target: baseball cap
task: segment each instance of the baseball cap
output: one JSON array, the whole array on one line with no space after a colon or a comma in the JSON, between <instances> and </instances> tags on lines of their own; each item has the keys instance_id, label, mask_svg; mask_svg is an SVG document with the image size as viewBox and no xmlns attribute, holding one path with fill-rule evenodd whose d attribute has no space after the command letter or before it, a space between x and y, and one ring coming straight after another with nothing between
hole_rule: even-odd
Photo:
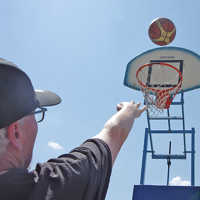
<instances>
[{"instance_id":1,"label":"baseball cap","mask_svg":"<svg viewBox=\"0 0 200 200\"><path fill-rule=\"evenodd\" d=\"M26 73L20 69L13 63L6 60L0 58L0 128L3 128L7 126L25 116L29 114L39 107L43 107L56 105L61 102L61 98L56 94L50 91L44 90L34 90L33 86L30 79Z\"/></svg>"}]
</instances>

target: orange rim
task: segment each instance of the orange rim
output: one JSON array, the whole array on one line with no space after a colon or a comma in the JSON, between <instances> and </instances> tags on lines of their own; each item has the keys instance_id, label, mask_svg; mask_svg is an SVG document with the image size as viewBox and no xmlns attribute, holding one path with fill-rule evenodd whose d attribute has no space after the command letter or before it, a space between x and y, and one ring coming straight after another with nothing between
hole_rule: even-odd
<instances>
[{"instance_id":1,"label":"orange rim","mask_svg":"<svg viewBox=\"0 0 200 200\"><path fill-rule=\"evenodd\" d=\"M162 62L158 63L151 63L142 65L137 71L136 73L136 77L139 84L143 89L147 89L147 88L152 91L156 93L161 91L165 91L168 92L174 89L178 86L178 89L180 89L179 85L182 83L182 75L180 71L175 67L167 63L163 63ZM161 90L162 89L157 89L146 86L143 82L139 79L138 74L146 67L152 66L153 64L162 65L163 67L167 67L171 68L176 71L179 75L179 79L180 77L178 84L170 88ZM177 90L176 94L178 92Z\"/></svg>"}]
</instances>

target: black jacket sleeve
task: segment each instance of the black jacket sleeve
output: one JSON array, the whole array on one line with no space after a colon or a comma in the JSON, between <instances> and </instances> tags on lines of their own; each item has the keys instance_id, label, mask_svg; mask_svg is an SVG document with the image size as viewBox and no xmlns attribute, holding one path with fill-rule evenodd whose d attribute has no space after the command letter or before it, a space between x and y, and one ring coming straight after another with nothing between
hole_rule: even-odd
<instances>
[{"instance_id":1,"label":"black jacket sleeve","mask_svg":"<svg viewBox=\"0 0 200 200\"><path fill-rule=\"evenodd\" d=\"M109 148L102 140L96 139L92 139L85 141L81 146L74 149L68 154L61 155L61 156L55 159L51 159L47 162L42 164L38 164L34 172L35 178L35 185L31 196L31 200L97 200L104 200L106 195L107 190L111 173L112 165L111 153Z\"/></svg>"}]
</instances>

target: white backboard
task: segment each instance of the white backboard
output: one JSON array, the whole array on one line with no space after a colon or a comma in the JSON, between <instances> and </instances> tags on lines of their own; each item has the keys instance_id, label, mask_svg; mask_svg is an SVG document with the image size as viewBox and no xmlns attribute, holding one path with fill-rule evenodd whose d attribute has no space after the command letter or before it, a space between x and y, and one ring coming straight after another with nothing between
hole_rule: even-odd
<instances>
[{"instance_id":1,"label":"white backboard","mask_svg":"<svg viewBox=\"0 0 200 200\"><path fill-rule=\"evenodd\" d=\"M157 62L167 63L177 68L182 74L183 80L181 88L183 92L195 89L200 87L200 56L197 54L187 49L176 47L162 47L160 48L152 49L145 52L137 56L128 63L125 75L124 82L125 85L133 89L140 90L136 77L136 73L139 67L145 64ZM175 84L178 82L178 78L177 73L174 73L174 70L168 71L161 77L159 70L151 70L150 78L151 84L162 84L159 82L157 83L158 77L160 77L159 81L163 80L163 84Z\"/></svg>"}]
</instances>

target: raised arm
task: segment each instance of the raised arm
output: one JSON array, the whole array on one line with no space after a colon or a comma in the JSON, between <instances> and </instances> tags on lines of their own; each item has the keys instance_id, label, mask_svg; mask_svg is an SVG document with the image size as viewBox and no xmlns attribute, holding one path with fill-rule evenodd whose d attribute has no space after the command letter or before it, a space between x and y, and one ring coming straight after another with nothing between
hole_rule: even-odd
<instances>
[{"instance_id":1,"label":"raised arm","mask_svg":"<svg viewBox=\"0 0 200 200\"><path fill-rule=\"evenodd\" d=\"M141 110L140 107L140 103L135 104L132 100L131 102L123 102L117 105L117 111L119 111L115 114L106 122L104 127L100 133L93 138L98 138L104 141L109 147L111 151L112 157L112 164L114 164L114 162L119 152L121 147L126 139L133 125L135 119L139 117L146 108L145 105Z\"/></svg>"}]
</instances>

